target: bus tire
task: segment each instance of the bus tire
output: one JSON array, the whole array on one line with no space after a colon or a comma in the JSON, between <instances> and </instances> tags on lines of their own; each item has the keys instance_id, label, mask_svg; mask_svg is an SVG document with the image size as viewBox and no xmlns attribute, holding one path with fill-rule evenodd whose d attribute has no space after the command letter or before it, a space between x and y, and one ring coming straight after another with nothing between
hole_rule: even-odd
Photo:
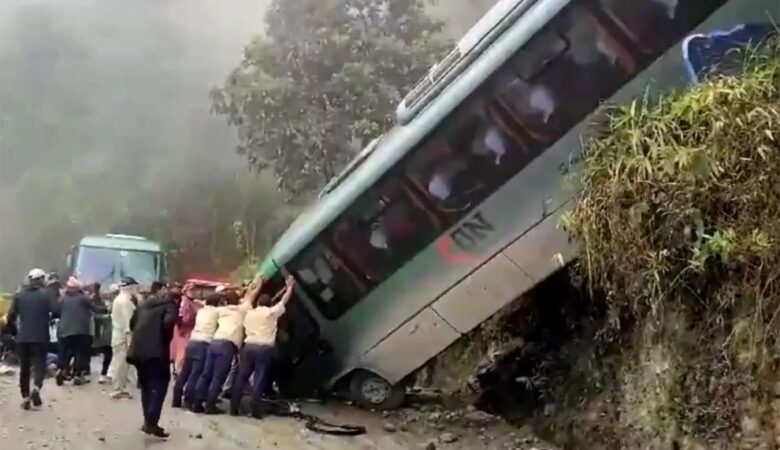
<instances>
[{"instance_id":1,"label":"bus tire","mask_svg":"<svg viewBox=\"0 0 780 450\"><path fill-rule=\"evenodd\" d=\"M357 371L350 379L349 389L350 397L356 404L362 408L372 410L390 410L395 409L401 406L405 398L405 389L402 383L394 385L383 378L377 375L367 371Z\"/></svg>"}]
</instances>

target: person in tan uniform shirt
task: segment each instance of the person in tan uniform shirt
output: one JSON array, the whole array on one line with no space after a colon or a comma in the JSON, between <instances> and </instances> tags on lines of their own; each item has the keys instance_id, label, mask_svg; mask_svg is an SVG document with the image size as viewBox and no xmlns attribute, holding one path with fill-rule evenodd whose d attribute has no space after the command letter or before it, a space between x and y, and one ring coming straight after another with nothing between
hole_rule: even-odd
<instances>
[{"instance_id":1,"label":"person in tan uniform shirt","mask_svg":"<svg viewBox=\"0 0 780 450\"><path fill-rule=\"evenodd\" d=\"M237 304L233 301L217 308L218 317L216 330L212 341L209 345L204 369L197 382L195 398L191 399L193 412L211 414L219 414L223 412L217 408L216 404L220 393L229 373L231 364L243 341L244 329L243 325L245 313L251 309L252 303L262 287L262 279L248 290L243 299Z\"/></svg>"},{"instance_id":2,"label":"person in tan uniform shirt","mask_svg":"<svg viewBox=\"0 0 780 450\"><path fill-rule=\"evenodd\" d=\"M252 376L251 409L252 415L258 418L258 406L266 387L268 369L275 353L275 345L279 319L285 312L287 304L292 297L295 283L293 276L288 276L285 289L281 301L273 305L273 299L265 294L259 296L256 307L246 312L243 323L245 332L244 345L241 355L239 370L231 392L230 415L239 415L239 406L246 384Z\"/></svg>"},{"instance_id":3,"label":"person in tan uniform shirt","mask_svg":"<svg viewBox=\"0 0 780 450\"><path fill-rule=\"evenodd\" d=\"M196 387L205 367L209 345L212 341L218 326L219 312L218 307L222 304L223 297L219 294L211 294L205 300L205 306L201 307L196 314L195 324L185 351L184 360L181 371L177 377L174 386L172 396L172 407L177 408L182 407L182 401L188 409L192 408L196 393Z\"/></svg>"}]
</instances>

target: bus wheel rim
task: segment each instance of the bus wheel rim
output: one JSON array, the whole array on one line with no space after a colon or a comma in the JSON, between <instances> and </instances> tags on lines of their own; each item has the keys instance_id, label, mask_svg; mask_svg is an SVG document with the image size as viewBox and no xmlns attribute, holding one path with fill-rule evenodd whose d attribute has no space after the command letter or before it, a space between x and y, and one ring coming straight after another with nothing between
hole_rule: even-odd
<instances>
[{"instance_id":1,"label":"bus wheel rim","mask_svg":"<svg viewBox=\"0 0 780 450\"><path fill-rule=\"evenodd\" d=\"M364 397L370 402L374 404L378 404L384 402L389 397L390 387L388 383L383 380L376 378L371 378L364 382L361 390Z\"/></svg>"}]
</instances>

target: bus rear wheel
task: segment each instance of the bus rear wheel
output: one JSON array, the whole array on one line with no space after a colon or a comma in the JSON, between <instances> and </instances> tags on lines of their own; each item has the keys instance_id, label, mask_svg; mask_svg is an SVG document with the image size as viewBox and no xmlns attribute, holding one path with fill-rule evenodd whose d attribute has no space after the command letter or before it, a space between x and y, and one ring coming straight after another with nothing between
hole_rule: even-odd
<instances>
[{"instance_id":1,"label":"bus rear wheel","mask_svg":"<svg viewBox=\"0 0 780 450\"><path fill-rule=\"evenodd\" d=\"M383 378L368 371L358 371L351 378L349 387L350 397L357 405L365 409L386 410L396 409L402 405L405 397L405 387L401 384L394 385Z\"/></svg>"}]
</instances>

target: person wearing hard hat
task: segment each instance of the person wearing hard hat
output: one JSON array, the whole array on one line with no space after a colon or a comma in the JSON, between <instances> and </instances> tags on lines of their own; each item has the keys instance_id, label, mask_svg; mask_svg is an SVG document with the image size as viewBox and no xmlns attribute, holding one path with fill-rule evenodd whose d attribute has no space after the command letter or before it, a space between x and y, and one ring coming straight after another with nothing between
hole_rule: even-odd
<instances>
[{"instance_id":1,"label":"person wearing hard hat","mask_svg":"<svg viewBox=\"0 0 780 450\"><path fill-rule=\"evenodd\" d=\"M17 333L16 342L20 365L19 378L20 392L23 399L22 408L28 410L33 406L38 407L42 406L41 392L46 371L46 348L49 341L49 323L51 318L59 315L59 306L57 301L45 287L44 282L47 273L40 269L34 269L29 272L26 285L22 290L15 294L7 317L8 323L17 323ZM33 375L33 389L30 391L30 380L31 370Z\"/></svg>"}]
</instances>

